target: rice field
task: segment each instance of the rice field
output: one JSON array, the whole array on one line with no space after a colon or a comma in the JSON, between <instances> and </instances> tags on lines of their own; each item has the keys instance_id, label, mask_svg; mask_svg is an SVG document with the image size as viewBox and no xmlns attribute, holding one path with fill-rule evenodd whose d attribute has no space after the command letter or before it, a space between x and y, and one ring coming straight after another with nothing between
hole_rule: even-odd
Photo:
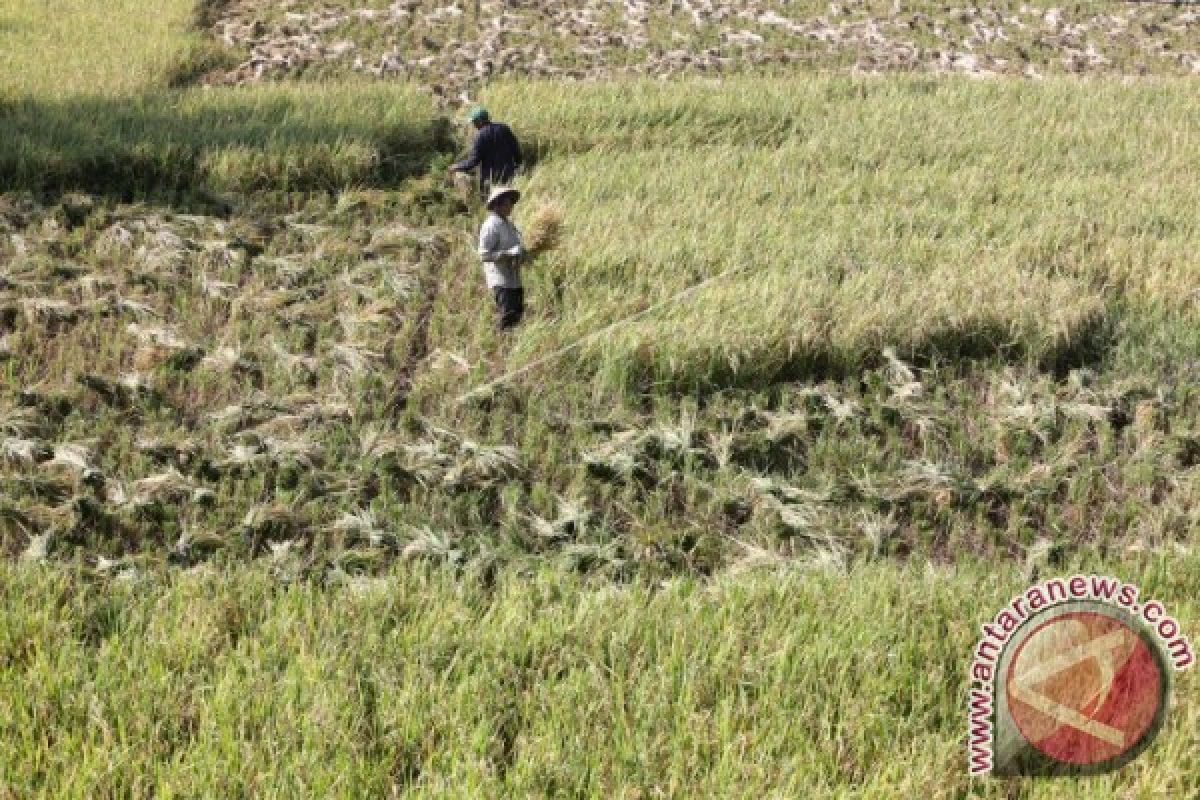
<instances>
[{"instance_id":1,"label":"rice field","mask_svg":"<svg viewBox=\"0 0 1200 800\"><path fill-rule=\"evenodd\" d=\"M920 4L684 2L666 9L564 2L531 23L526 6L232 2L91 6L17 3L0 14L0 616L0 797L313 797L1157 797L1195 794L1193 678L1181 675L1167 728L1149 753L1116 775L1064 783L969 781L965 768L965 673L978 625L1034 576L1083 570L1115 573L1165 600L1191 635L1200 509L1200 340L1196 220L1179 198L1196 195L1190 70L1196 20L1184 6L989 5L959 12ZM539 254L526 271L530 313L514 335L498 335L475 255L478 201L444 174L465 139L456 105L478 97L518 130L530 158L516 219ZM494 70L462 58L483 48Z\"/></svg>"},{"instance_id":2,"label":"rice field","mask_svg":"<svg viewBox=\"0 0 1200 800\"><path fill-rule=\"evenodd\" d=\"M0 100L30 94L44 100L94 93L123 96L162 84L190 47L204 41L204 32L193 28L197 4L189 0L163 0L154 5L152 14L140 0L115 0L101 4L80 0L46 3L39 0L9 0L0 11Z\"/></svg>"},{"instance_id":3,"label":"rice field","mask_svg":"<svg viewBox=\"0 0 1200 800\"><path fill-rule=\"evenodd\" d=\"M870 566L853 573L780 570L653 586L581 585L575 578L537 569L481 583L481 575L409 569L334 586L303 584L282 588L252 565L95 584L68 572L36 571L0 566L0 719L0 791L11 797L655 797L862 797L1109 798L1187 796L1195 790L1197 701L1194 680L1180 683L1166 728L1139 762L1116 775L1051 781L970 781L965 772L963 680L977 627L1028 582L1021 569ZM1191 557L1131 559L1122 572L1159 596L1170 597L1185 628L1194 625L1197 562Z\"/></svg>"},{"instance_id":4,"label":"rice field","mask_svg":"<svg viewBox=\"0 0 1200 800\"><path fill-rule=\"evenodd\" d=\"M520 84L495 88L488 99L524 125L548 149L528 187L531 198L551 197L574 223L558 262L547 268L546 281L568 286L545 328L533 330L523 342L532 358L566 330L580 333L639 311L711 276L733 273L680 304L604 339L594 357L612 372L645 370L653 378L695 383L762 383L823 367L841 373L892 346L903 356L943 361L988 352L1049 367L1089 359L1126 316L1167 311L1190 323L1200 306L1196 224L1176 201L1195 178L1188 135L1200 123L1186 83L1133 89L1104 83L1083 94L1070 82L1044 84L795 79L681 87L668 84L601 85L575 90Z\"/></svg>"},{"instance_id":5,"label":"rice field","mask_svg":"<svg viewBox=\"0 0 1200 800\"><path fill-rule=\"evenodd\" d=\"M39 192L81 189L122 200L174 192L186 201L207 197L219 206L220 195L265 191L288 192L327 192L342 187L372 187L423 172L430 159L451 146L447 128L436 120L428 100L412 90L360 84L304 87L253 87L222 92L156 90L131 96L76 96L55 101L26 96L11 103L0 127L8 143L0 159L0 178L8 186Z\"/></svg>"},{"instance_id":6,"label":"rice field","mask_svg":"<svg viewBox=\"0 0 1200 800\"><path fill-rule=\"evenodd\" d=\"M0 137L0 187L43 192L82 190L120 200L175 194L182 205L220 193L323 191L395 181L425 171L430 159L452 146L447 126L435 118L431 101L413 86L387 86L352 80L321 85L253 87L216 93L180 87L233 53L212 42L192 24L206 21L222 4L186 2L156 4L151 12L140 1L113 4L20 2L0 10Z\"/></svg>"}]
</instances>

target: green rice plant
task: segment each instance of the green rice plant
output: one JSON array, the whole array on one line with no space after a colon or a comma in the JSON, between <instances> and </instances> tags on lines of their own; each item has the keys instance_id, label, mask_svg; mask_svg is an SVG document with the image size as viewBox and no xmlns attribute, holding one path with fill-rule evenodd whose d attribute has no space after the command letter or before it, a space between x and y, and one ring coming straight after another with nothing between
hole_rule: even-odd
<instances>
[{"instance_id":1,"label":"green rice plant","mask_svg":"<svg viewBox=\"0 0 1200 800\"><path fill-rule=\"evenodd\" d=\"M360 83L348 85L274 86L216 92L198 90L166 91L151 88L136 95L90 94L58 98L28 95L14 98L1 121L5 143L0 152L0 186L38 189L85 188L109 194L210 190L216 192L329 189L377 184L422 171L428 159L448 145L428 103L415 90Z\"/></svg>"},{"instance_id":2,"label":"green rice plant","mask_svg":"<svg viewBox=\"0 0 1200 800\"><path fill-rule=\"evenodd\" d=\"M1197 685L1186 677L1176 682L1164 730L1134 767L1095 777L1019 782L969 779L964 766L965 701L970 657L984 622L1029 583L1022 565L871 564L850 572L770 562L709 580L595 585L548 567L498 572L490 582L470 581L454 568L435 566L438 536L424 532L423 553L378 579L354 574L367 553L346 553L330 584L300 582L281 588L260 569L242 566L180 570L167 580L127 559L98 561L89 569L56 569L37 562L0 564L0 717L7 746L0 753L0 785L16 796L82 797L275 793L281 795L440 797L521 796L635 797L652 795L960 798L1190 796L1196 789ZM1165 602L1186 631L1196 623L1196 558L1143 555L1124 560L1122 577ZM1107 571L1112 562L1097 557L1062 566L1070 572Z\"/></svg>"},{"instance_id":3,"label":"green rice plant","mask_svg":"<svg viewBox=\"0 0 1200 800\"><path fill-rule=\"evenodd\" d=\"M153 8L124 0L100 7L73 1L51 7L21 0L0 18L0 187L58 191L75 188L122 197L147 194L200 196L215 192L329 189L390 182L423 171L430 158L450 145L444 123L435 120L428 100L412 87L392 88L360 80L336 85L275 86L233 91L168 90L191 74L226 59L220 47L189 28L194 12L209 23L221 4L175 0Z\"/></svg>"},{"instance_id":4,"label":"green rice plant","mask_svg":"<svg viewBox=\"0 0 1200 800\"><path fill-rule=\"evenodd\" d=\"M553 119L548 153L524 189L533 203L540 194L558 199L573 224L542 283L563 296L554 325L536 325L516 348L516 363L633 315L637 320L583 346L583 358L614 382L636 388L664 380L695 386L763 385L801 375L844 372L889 346L905 357L957 359L993 355L1054 367L1089 357L1111 336L1123 313L1138 314L1164 305L1186 315L1194 312L1190 289L1200 277L1192 252L1197 232L1161 187L1185 188L1187 151L1176 144L1176 134L1196 121L1183 84L1162 83L1135 89L1103 82L1084 94L1065 81L1039 84L902 81L816 77L781 80L731 80L719 87L702 84L596 86L565 93L553 84L513 84L488 97L533 120ZM654 127L655 109L674 110L662 128ZM573 144L575 129L592 144ZM700 284L682 303L672 299Z\"/></svg>"},{"instance_id":5,"label":"green rice plant","mask_svg":"<svg viewBox=\"0 0 1200 800\"><path fill-rule=\"evenodd\" d=\"M136 92L162 84L184 49L202 38L190 29L195 0L166 0L149 7L139 0L116 0L100 5L80 0L49 4L32 0L13 0L7 3L0 18L0 98L37 97L46 100L76 98L95 92L108 92L128 99Z\"/></svg>"}]
</instances>

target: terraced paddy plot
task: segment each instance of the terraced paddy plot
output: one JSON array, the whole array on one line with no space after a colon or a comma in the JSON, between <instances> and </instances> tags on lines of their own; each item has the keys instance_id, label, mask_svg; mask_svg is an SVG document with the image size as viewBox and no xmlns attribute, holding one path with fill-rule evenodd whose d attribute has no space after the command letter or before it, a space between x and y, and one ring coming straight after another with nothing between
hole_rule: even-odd
<instances>
[{"instance_id":1,"label":"terraced paddy plot","mask_svg":"<svg viewBox=\"0 0 1200 800\"><path fill-rule=\"evenodd\" d=\"M694 384L763 383L785 376L852 367L891 344L906 358L998 354L1052 367L1085 357L1121 319L1164 310L1196 319L1200 266L1195 257L1200 230L1178 198L1195 193L1197 177L1187 136L1200 122L1186 83L1131 88L1105 83L1084 94L1068 83L1013 84L796 78L788 80L676 85L637 84L580 88L519 84L493 88L487 100L520 124L544 155L527 187L530 196L560 202L569 225L562 249L532 284L565 288L549 323L532 326L520 341L518 361L640 310L713 275L736 268L739 272L680 303L627 327L587 352L604 370Z\"/></svg>"}]
</instances>

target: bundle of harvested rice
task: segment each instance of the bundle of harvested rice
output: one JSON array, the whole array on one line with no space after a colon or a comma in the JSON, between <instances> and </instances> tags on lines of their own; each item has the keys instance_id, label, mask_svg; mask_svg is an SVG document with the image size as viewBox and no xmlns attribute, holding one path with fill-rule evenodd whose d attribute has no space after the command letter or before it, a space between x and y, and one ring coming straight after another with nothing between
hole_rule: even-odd
<instances>
[{"instance_id":1,"label":"bundle of harvested rice","mask_svg":"<svg viewBox=\"0 0 1200 800\"><path fill-rule=\"evenodd\" d=\"M532 258L557 248L561 238L563 222L563 216L561 210L555 205L543 205L535 211L527 228L525 239L526 250Z\"/></svg>"}]
</instances>

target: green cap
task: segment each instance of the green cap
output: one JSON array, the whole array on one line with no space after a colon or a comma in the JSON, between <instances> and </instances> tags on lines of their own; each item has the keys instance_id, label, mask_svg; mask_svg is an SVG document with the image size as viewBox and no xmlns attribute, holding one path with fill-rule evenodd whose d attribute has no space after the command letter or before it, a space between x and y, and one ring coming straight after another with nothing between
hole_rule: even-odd
<instances>
[{"instance_id":1,"label":"green cap","mask_svg":"<svg viewBox=\"0 0 1200 800\"><path fill-rule=\"evenodd\" d=\"M474 106L469 113L469 120L473 123L485 122L489 120L489 115L487 109L481 106Z\"/></svg>"}]
</instances>

